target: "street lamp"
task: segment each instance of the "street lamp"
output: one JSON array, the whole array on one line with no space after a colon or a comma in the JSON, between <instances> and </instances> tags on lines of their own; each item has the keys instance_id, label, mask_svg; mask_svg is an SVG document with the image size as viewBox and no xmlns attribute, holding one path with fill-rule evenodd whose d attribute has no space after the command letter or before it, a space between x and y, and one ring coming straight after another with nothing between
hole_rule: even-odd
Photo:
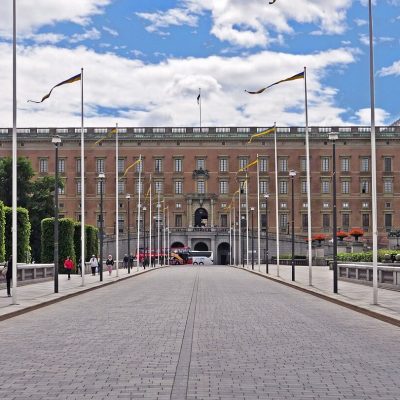
<instances>
[{"instance_id":1,"label":"street lamp","mask_svg":"<svg viewBox=\"0 0 400 400\"><path fill-rule=\"evenodd\" d=\"M103 244L104 228L103 207L103 202L104 182L105 176L104 172L100 172L98 176L100 180L100 254L99 267L100 281L103 281Z\"/></svg>"},{"instance_id":2,"label":"street lamp","mask_svg":"<svg viewBox=\"0 0 400 400\"><path fill-rule=\"evenodd\" d=\"M265 200L265 208L266 210L265 212L266 236L265 250L266 256L266 274L269 274L269 263L268 259L269 255L269 247L268 238L269 240L268 233L268 202L269 194L265 194L264 196Z\"/></svg>"},{"instance_id":3,"label":"street lamp","mask_svg":"<svg viewBox=\"0 0 400 400\"><path fill-rule=\"evenodd\" d=\"M253 207L250 208L251 212L251 237L252 255L251 259L252 265L252 270L254 270L254 212L255 208Z\"/></svg>"},{"instance_id":4,"label":"street lamp","mask_svg":"<svg viewBox=\"0 0 400 400\"><path fill-rule=\"evenodd\" d=\"M59 144L61 143L61 139L59 136L55 136L52 138L52 142L55 146L55 181L54 210L54 292L58 294L58 277L59 255L59 206L58 202L59 178L59 163L58 156Z\"/></svg>"},{"instance_id":5,"label":"street lamp","mask_svg":"<svg viewBox=\"0 0 400 400\"><path fill-rule=\"evenodd\" d=\"M292 277L292 281L295 281L295 265L294 261L295 245L295 241L294 220L294 178L296 175L296 171L294 170L289 170L289 175L291 179L291 198L292 202L291 225L292 232L291 233L291 242L292 248L291 261Z\"/></svg>"},{"instance_id":6,"label":"street lamp","mask_svg":"<svg viewBox=\"0 0 400 400\"><path fill-rule=\"evenodd\" d=\"M244 231L245 217L243 214L241 217L242 239L242 241L241 239L242 245L241 250L242 262L242 266L244 269Z\"/></svg>"},{"instance_id":7,"label":"street lamp","mask_svg":"<svg viewBox=\"0 0 400 400\"><path fill-rule=\"evenodd\" d=\"M333 197L333 292L338 294L338 286L337 263L337 204L336 181L336 148L335 144L338 137L338 133L329 133L329 138L332 142L332 175Z\"/></svg>"},{"instance_id":8,"label":"street lamp","mask_svg":"<svg viewBox=\"0 0 400 400\"><path fill-rule=\"evenodd\" d=\"M143 238L144 253L143 266L145 270L146 266L146 210L147 210L146 206L144 206L142 207L143 213L143 232L144 240Z\"/></svg>"},{"instance_id":9,"label":"street lamp","mask_svg":"<svg viewBox=\"0 0 400 400\"><path fill-rule=\"evenodd\" d=\"M126 194L125 198L127 199L127 218L127 230L128 248L128 274L130 274L131 261L130 242L130 201L131 197L130 194Z\"/></svg>"}]
</instances>

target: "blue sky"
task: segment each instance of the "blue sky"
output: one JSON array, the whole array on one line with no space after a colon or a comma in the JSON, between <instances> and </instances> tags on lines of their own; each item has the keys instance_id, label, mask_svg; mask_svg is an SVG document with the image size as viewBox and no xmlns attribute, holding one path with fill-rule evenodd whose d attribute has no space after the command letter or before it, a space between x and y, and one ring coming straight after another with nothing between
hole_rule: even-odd
<instances>
[{"instance_id":1,"label":"blue sky","mask_svg":"<svg viewBox=\"0 0 400 400\"><path fill-rule=\"evenodd\" d=\"M87 126L112 125L117 122L122 126L198 126L199 112L196 97L200 86L202 90L202 121L204 126L269 126L275 121L280 125L304 125L303 98L303 81L295 81L277 86L258 96L247 95L243 89L255 90L308 68L309 104L310 124L316 125L369 124L369 86L368 11L365 0L278 0L271 6L267 0L61 0L36 0L34 9L30 0L18 0L18 126L79 126L79 83L56 89L51 98L39 105L27 104L26 99L39 99L55 84L79 72L82 66L85 71L85 110ZM400 118L400 112L397 100L400 82L400 0L381 0L374 8L377 124L389 124ZM0 86L6 90L0 101L1 126L11 126L11 1L0 4Z\"/></svg>"}]
</instances>

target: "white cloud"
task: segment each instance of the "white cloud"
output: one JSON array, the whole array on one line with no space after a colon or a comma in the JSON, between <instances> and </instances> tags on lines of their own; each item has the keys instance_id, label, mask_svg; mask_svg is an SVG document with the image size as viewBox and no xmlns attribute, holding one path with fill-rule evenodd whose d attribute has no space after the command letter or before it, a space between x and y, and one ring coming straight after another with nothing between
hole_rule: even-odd
<instances>
[{"instance_id":1,"label":"white cloud","mask_svg":"<svg viewBox=\"0 0 400 400\"><path fill-rule=\"evenodd\" d=\"M104 7L109 4L113 0L70 0L66 1L44 0L17 0L17 28L19 37L31 34L41 27L47 25L53 25L58 22L63 21L71 21L83 25L87 24L90 20L91 16L104 12ZM0 36L7 37L11 37L12 33L12 1L8 1L3 0L1 5L0 22Z\"/></svg>"},{"instance_id":2,"label":"white cloud","mask_svg":"<svg viewBox=\"0 0 400 400\"><path fill-rule=\"evenodd\" d=\"M382 68L378 73L381 76L388 76L392 75L399 76L400 74L400 60L395 62L391 65L392 66Z\"/></svg>"},{"instance_id":3,"label":"white cloud","mask_svg":"<svg viewBox=\"0 0 400 400\"><path fill-rule=\"evenodd\" d=\"M363 19L355 19L354 22L355 22L357 26L362 27L360 26L364 26L368 24L368 21Z\"/></svg>"},{"instance_id":4,"label":"white cloud","mask_svg":"<svg viewBox=\"0 0 400 400\"><path fill-rule=\"evenodd\" d=\"M371 124L371 113L370 108L365 108L357 111L356 114L358 121L357 123L361 125L367 125L367 126ZM380 108L376 108L375 111L375 115L376 125L381 125L382 126L387 125L390 114L388 113L384 110Z\"/></svg>"},{"instance_id":5,"label":"white cloud","mask_svg":"<svg viewBox=\"0 0 400 400\"><path fill-rule=\"evenodd\" d=\"M74 34L69 38L69 42L73 43L77 43L86 40L96 40L100 39L101 35L100 31L99 31L95 28L91 28L93 29L87 30L81 34Z\"/></svg>"},{"instance_id":6,"label":"white cloud","mask_svg":"<svg viewBox=\"0 0 400 400\"><path fill-rule=\"evenodd\" d=\"M101 28L112 36L116 37L120 35L119 34L117 31L105 26L104 26Z\"/></svg>"},{"instance_id":7,"label":"white cloud","mask_svg":"<svg viewBox=\"0 0 400 400\"><path fill-rule=\"evenodd\" d=\"M356 61L350 49L332 50L309 55L295 55L265 51L255 55L231 57L214 56L206 58L166 59L157 64L149 64L111 54L99 54L84 47L65 49L49 46L18 48L18 126L80 126L80 87L78 82L55 89L50 99L39 105L26 103L26 99L39 99L55 84L79 72L81 67L85 67L84 74L86 126L109 125L118 122L123 126L157 125L194 126L198 125L198 107L196 101L198 87L202 88L203 124L232 126L239 125L267 125L276 121L281 125L304 125L304 88L302 79L272 87L269 92L258 96L247 95L243 89L256 89L301 71L304 65L308 65L309 109L310 125L342 124L341 114L346 110L335 105L336 89L324 86L322 80L331 70L335 72ZM4 95L0 97L0 120L3 126L10 126L12 122L10 103L12 104L11 45L2 43L0 50L4 57L0 58L0 82ZM114 117L103 115L100 110L105 108L116 111Z\"/></svg>"}]
</instances>

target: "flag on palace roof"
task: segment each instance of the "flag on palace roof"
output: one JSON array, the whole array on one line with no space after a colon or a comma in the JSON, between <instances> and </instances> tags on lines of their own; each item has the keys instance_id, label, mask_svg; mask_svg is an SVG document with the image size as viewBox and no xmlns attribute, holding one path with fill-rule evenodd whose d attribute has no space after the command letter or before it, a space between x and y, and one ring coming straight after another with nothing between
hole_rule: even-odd
<instances>
[{"instance_id":1,"label":"flag on palace roof","mask_svg":"<svg viewBox=\"0 0 400 400\"><path fill-rule=\"evenodd\" d=\"M197 97L197 103L199 104L201 96L200 93Z\"/></svg>"},{"instance_id":2,"label":"flag on palace roof","mask_svg":"<svg viewBox=\"0 0 400 400\"><path fill-rule=\"evenodd\" d=\"M104 140L110 138L112 135L117 133L117 129L115 128L112 129L112 130L107 133L107 135L101 138L97 141L96 140L95 145L99 144L100 143Z\"/></svg>"},{"instance_id":3,"label":"flag on palace roof","mask_svg":"<svg viewBox=\"0 0 400 400\"><path fill-rule=\"evenodd\" d=\"M304 71L302 72L297 74L290 77L276 82L268 86L263 88L256 91L251 91L245 90L247 93L252 94L260 94L264 92L266 90L273 86L284 82L291 81L299 79L304 79Z\"/></svg>"},{"instance_id":4,"label":"flag on palace roof","mask_svg":"<svg viewBox=\"0 0 400 400\"><path fill-rule=\"evenodd\" d=\"M63 81L56 85L52 87L49 93L42 97L41 101L28 100L28 102L39 103L41 103L48 98L49 98L53 90L57 87L62 86L62 85L72 83L81 80L81 74L78 74L64 81Z\"/></svg>"},{"instance_id":5,"label":"flag on palace roof","mask_svg":"<svg viewBox=\"0 0 400 400\"><path fill-rule=\"evenodd\" d=\"M252 143L253 139L257 138L261 136L266 135L270 133L272 133L276 131L276 127L274 126L272 127L267 129L263 131L258 133L251 136L248 143Z\"/></svg>"}]
</instances>

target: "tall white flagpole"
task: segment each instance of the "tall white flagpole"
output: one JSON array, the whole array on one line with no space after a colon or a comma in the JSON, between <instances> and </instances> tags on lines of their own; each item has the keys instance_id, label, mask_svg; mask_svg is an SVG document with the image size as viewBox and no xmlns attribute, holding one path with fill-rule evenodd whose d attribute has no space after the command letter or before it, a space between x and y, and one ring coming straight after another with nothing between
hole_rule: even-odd
<instances>
[{"instance_id":1,"label":"tall white flagpole","mask_svg":"<svg viewBox=\"0 0 400 400\"><path fill-rule=\"evenodd\" d=\"M278 167L277 144L277 131L276 122L274 125L275 129L274 140L275 165L275 205L276 211L275 209L276 223L276 246L277 258L276 256L277 264L277 275L279 278L280 274L280 246L279 239L280 241L279 224L279 197L278 174Z\"/></svg>"},{"instance_id":2,"label":"tall white flagpole","mask_svg":"<svg viewBox=\"0 0 400 400\"><path fill-rule=\"evenodd\" d=\"M229 211L229 264L231 267L232 263L232 210L230 206Z\"/></svg>"},{"instance_id":3,"label":"tall white flagpole","mask_svg":"<svg viewBox=\"0 0 400 400\"><path fill-rule=\"evenodd\" d=\"M242 183L243 182L239 181L239 186L238 205L238 264L241 265L242 261L242 246L241 242L242 236L241 214L241 197Z\"/></svg>"},{"instance_id":4,"label":"tall white flagpole","mask_svg":"<svg viewBox=\"0 0 400 400\"><path fill-rule=\"evenodd\" d=\"M85 258L86 246L85 225L85 164L84 139L84 114L83 99L84 81L83 68L81 68L81 256L82 278L81 285L85 287Z\"/></svg>"},{"instance_id":5,"label":"tall white flagpole","mask_svg":"<svg viewBox=\"0 0 400 400\"><path fill-rule=\"evenodd\" d=\"M160 206L161 208L160 199L160 192L158 189L157 197L158 195L157 210L157 252L157 258L158 268L160 265Z\"/></svg>"},{"instance_id":6,"label":"tall white flagpole","mask_svg":"<svg viewBox=\"0 0 400 400\"><path fill-rule=\"evenodd\" d=\"M260 218L261 220L260 213L260 176L259 171L260 167L259 162L259 156L257 153L257 230L258 236L257 240L258 250L257 248L258 254L258 270L260 273L261 269L261 241L260 237L261 233L261 228L260 230L261 223Z\"/></svg>"},{"instance_id":7,"label":"tall white flagpole","mask_svg":"<svg viewBox=\"0 0 400 400\"><path fill-rule=\"evenodd\" d=\"M249 265L249 221L249 216L248 197L248 175L246 171L246 179L245 184L246 190L245 194L246 204L246 253L247 251L246 258L246 266L248 269Z\"/></svg>"},{"instance_id":8,"label":"tall white flagpole","mask_svg":"<svg viewBox=\"0 0 400 400\"><path fill-rule=\"evenodd\" d=\"M163 264L165 267L166 263L165 257L166 241L166 221L165 212L167 207L165 207L165 196L163 199L164 203L163 210L163 248L162 252L164 256L163 259Z\"/></svg>"},{"instance_id":9,"label":"tall white flagpole","mask_svg":"<svg viewBox=\"0 0 400 400\"><path fill-rule=\"evenodd\" d=\"M153 250L152 247L152 227L153 223L152 218L152 177L150 173L150 178L149 197L149 265L150 269L152 265L151 261L152 253Z\"/></svg>"},{"instance_id":10,"label":"tall white flagpole","mask_svg":"<svg viewBox=\"0 0 400 400\"><path fill-rule=\"evenodd\" d=\"M236 267L237 263L235 262L237 261L236 252L236 209L234 205L233 209L233 263ZM232 203L234 204L234 202Z\"/></svg>"},{"instance_id":11,"label":"tall white flagpole","mask_svg":"<svg viewBox=\"0 0 400 400\"><path fill-rule=\"evenodd\" d=\"M167 245L166 243L167 251L167 263L166 263L169 267L170 251L170 225L169 206L167 206Z\"/></svg>"},{"instance_id":12,"label":"tall white flagpole","mask_svg":"<svg viewBox=\"0 0 400 400\"><path fill-rule=\"evenodd\" d=\"M139 249L140 243L140 228L141 208L141 192L142 188L141 181L141 175L143 166L142 165L142 157L140 153L139 158L139 184L138 193L137 214L137 246L136 257L137 271L139 268L139 259L140 253Z\"/></svg>"},{"instance_id":13,"label":"tall white flagpole","mask_svg":"<svg viewBox=\"0 0 400 400\"><path fill-rule=\"evenodd\" d=\"M116 251L115 255L116 261L115 259L116 267L116 276L119 277L119 267L118 269L119 263L119 191L118 187L119 181L119 172L118 168L119 162L119 150L118 123L116 123L115 143L116 153L115 158L116 156L115 173L115 204L116 224L115 222L116 230Z\"/></svg>"},{"instance_id":14,"label":"tall white flagpole","mask_svg":"<svg viewBox=\"0 0 400 400\"><path fill-rule=\"evenodd\" d=\"M307 74L306 67L304 67L305 98L305 115L306 129L305 133L306 137L306 150L307 188L307 219L308 245L309 271L309 285L312 286L312 230L311 207L311 179L310 160L309 137L308 114L308 105L307 82Z\"/></svg>"},{"instance_id":15,"label":"tall white flagpole","mask_svg":"<svg viewBox=\"0 0 400 400\"><path fill-rule=\"evenodd\" d=\"M17 96L16 73L16 0L13 0L13 123L12 146L12 267L12 304L17 305Z\"/></svg>"},{"instance_id":16,"label":"tall white flagpole","mask_svg":"<svg viewBox=\"0 0 400 400\"><path fill-rule=\"evenodd\" d=\"M371 163L372 195L372 220L373 242L373 246L372 250L373 256L373 304L378 304L378 270L377 263L378 243L377 220L377 190L376 158L376 144L375 121L375 94L374 71L374 47L373 26L372 5L372 1L369 0L369 29L370 51L370 92L371 114Z\"/></svg>"},{"instance_id":17,"label":"tall white flagpole","mask_svg":"<svg viewBox=\"0 0 400 400\"><path fill-rule=\"evenodd\" d=\"M202 118L201 103L201 88L199 88L199 109L200 125L200 133L202 129Z\"/></svg>"}]
</instances>

